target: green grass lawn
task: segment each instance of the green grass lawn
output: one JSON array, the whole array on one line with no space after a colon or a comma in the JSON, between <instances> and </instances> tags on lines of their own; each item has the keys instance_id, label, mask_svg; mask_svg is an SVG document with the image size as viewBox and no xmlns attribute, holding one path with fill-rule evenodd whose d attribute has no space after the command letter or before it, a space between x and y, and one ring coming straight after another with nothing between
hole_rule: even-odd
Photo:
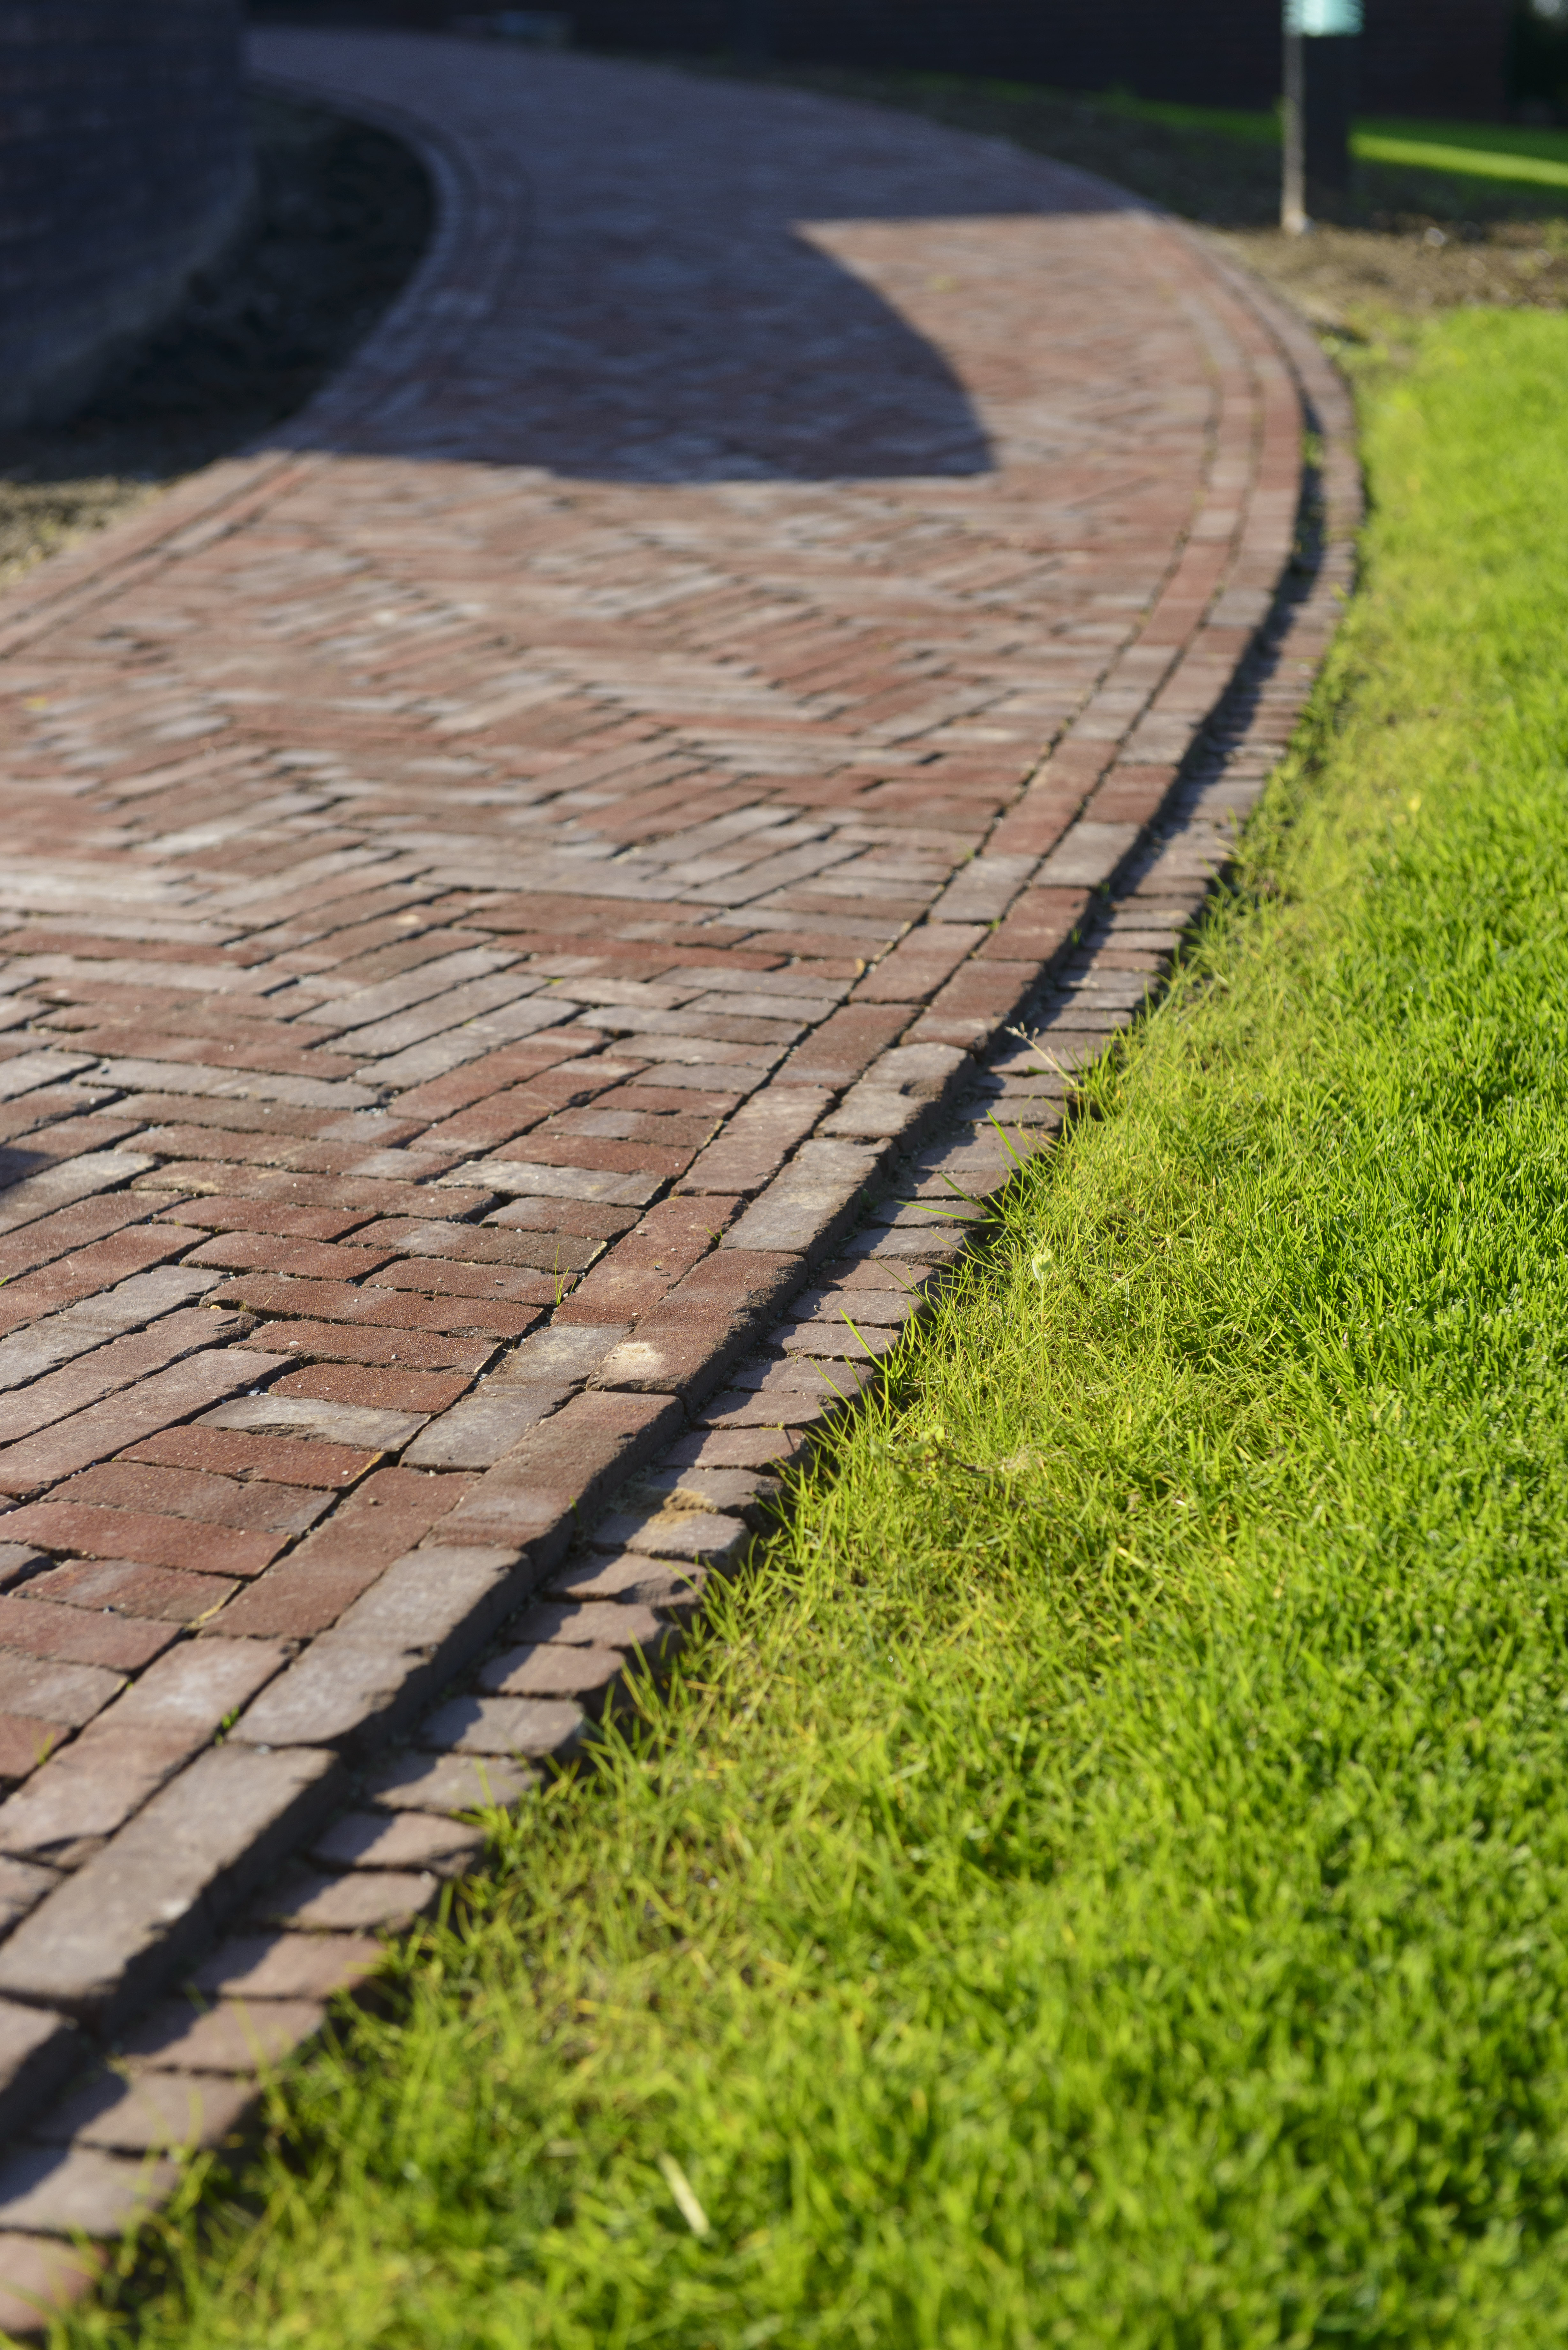
<instances>
[{"instance_id":1,"label":"green grass lawn","mask_svg":"<svg viewBox=\"0 0 1568 2350\"><path fill-rule=\"evenodd\" d=\"M929 74L880 73L795 64L764 78L826 95L912 111L958 129L1009 141L1103 176L1189 218L1234 231L1278 230L1282 122L1277 109L1246 111L1140 99L1125 91L1068 92L1034 84ZM1568 212L1568 131L1497 125L1366 118L1355 126L1353 185L1322 223L1378 239L1387 259L1431 225L1446 224L1468 244L1529 240L1557 247L1562 217ZM1438 276L1415 301L1421 308L1478 298L1481 290ZM1397 267L1385 293L1397 307L1412 307L1408 273ZM687 58L686 70L731 72L728 64Z\"/></svg>"},{"instance_id":2,"label":"green grass lawn","mask_svg":"<svg viewBox=\"0 0 1568 2350\"><path fill-rule=\"evenodd\" d=\"M1448 174L1556 186L1568 185L1568 132L1560 130L1471 123L1458 124L1421 120L1365 118L1355 124L1351 140L1353 153L1362 161L1410 166ZM1139 99L1113 91L1091 100L1097 109L1129 120L1149 121L1179 130L1214 134L1248 143L1279 147L1282 138L1278 112L1228 109ZM981 84L1000 94L1027 95L1023 85Z\"/></svg>"},{"instance_id":3,"label":"green grass lawn","mask_svg":"<svg viewBox=\"0 0 1568 2350\"><path fill-rule=\"evenodd\" d=\"M1459 124L1415 119L1366 119L1358 122L1352 135L1352 151L1359 161L1482 179L1568 187L1568 130L1469 122ZM1069 93L1040 91L1034 85L933 75L909 76L911 86L932 93L972 91L1004 100L1023 101L1047 95L1064 104L1076 103L1114 119L1158 125L1168 130L1277 148L1282 137L1278 111L1227 109L1142 99L1117 89L1075 99Z\"/></svg>"},{"instance_id":4,"label":"green grass lawn","mask_svg":"<svg viewBox=\"0 0 1568 2350\"><path fill-rule=\"evenodd\" d=\"M1300 743L1249 837L1242 881L1069 1142L1028 1184L992 1258L905 1357L888 1405L846 1435L758 1580L734 1593L637 1741L523 1813L468 1910L407 1960L389 2014L358 2021L278 2085L267 2148L155 2232L134 2288L60 2329L69 2344L376 2350L987 2350L1561 2344L1568 2328L1568 319L1470 310L1412 329L1409 348L1360 357L1373 505L1365 577Z\"/></svg>"}]
</instances>

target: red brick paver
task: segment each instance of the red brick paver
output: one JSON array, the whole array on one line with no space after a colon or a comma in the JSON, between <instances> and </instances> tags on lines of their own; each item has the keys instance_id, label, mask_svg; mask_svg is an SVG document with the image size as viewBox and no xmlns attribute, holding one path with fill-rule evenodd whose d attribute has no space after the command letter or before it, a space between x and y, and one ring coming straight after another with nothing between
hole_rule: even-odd
<instances>
[{"instance_id":1,"label":"red brick paver","mask_svg":"<svg viewBox=\"0 0 1568 2350\"><path fill-rule=\"evenodd\" d=\"M61 2295L89 2273L43 2240L114 2231L159 2187L149 2149L221 2138L244 2107L234 2078L301 2035L477 1846L452 1815L516 1791L619 1696L628 1660L670 1655L710 1577L743 1555L777 1468L858 1394L1013 1164L1059 1123L1072 1073L1135 1016L1278 754L1333 623L1355 488L1344 400L1310 343L1173 225L1069 171L897 116L647 70L412 37L275 34L257 43L265 68L405 127L441 181L441 228L411 288L341 380L292 428L35 573L0 608L8 840L0 901L0 2116L16 2130L87 2060L120 2050L0 2171L0 2276ZM1299 515L1303 390L1330 450L1328 556L1278 603ZM195 1968L212 2015L145 2007Z\"/></svg>"}]
</instances>

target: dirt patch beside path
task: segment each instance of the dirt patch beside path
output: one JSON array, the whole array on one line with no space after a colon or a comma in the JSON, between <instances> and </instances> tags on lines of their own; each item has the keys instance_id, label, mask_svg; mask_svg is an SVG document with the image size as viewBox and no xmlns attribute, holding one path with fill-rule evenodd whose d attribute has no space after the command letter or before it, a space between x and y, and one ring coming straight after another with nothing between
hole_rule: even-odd
<instances>
[{"instance_id":1,"label":"dirt patch beside path","mask_svg":"<svg viewBox=\"0 0 1568 2350\"><path fill-rule=\"evenodd\" d=\"M1473 306L1560 308L1568 304L1568 223L1557 215L1528 220L1442 225L1419 220L1394 228L1321 225L1301 239L1264 229L1228 234L1224 244L1322 329L1359 331L1390 312L1417 316L1438 308Z\"/></svg>"}]
</instances>

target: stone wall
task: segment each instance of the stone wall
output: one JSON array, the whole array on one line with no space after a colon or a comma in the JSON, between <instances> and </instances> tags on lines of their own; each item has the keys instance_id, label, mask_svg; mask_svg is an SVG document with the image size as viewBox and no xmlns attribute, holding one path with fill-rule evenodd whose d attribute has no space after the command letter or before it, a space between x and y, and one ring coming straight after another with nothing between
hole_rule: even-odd
<instances>
[{"instance_id":1,"label":"stone wall","mask_svg":"<svg viewBox=\"0 0 1568 2350\"><path fill-rule=\"evenodd\" d=\"M570 16L578 45L638 53L704 53L748 44L748 28L766 24L769 47L780 60L948 72L1032 80L1060 88L1096 90L1120 85L1144 97L1250 108L1272 105L1282 88L1280 0L536 0L536 5ZM1361 107L1366 112L1494 119L1504 111L1510 0L1367 0ZM276 21L396 24L433 29L498 11L506 0L252 0L256 16Z\"/></svg>"},{"instance_id":2,"label":"stone wall","mask_svg":"<svg viewBox=\"0 0 1568 2350\"><path fill-rule=\"evenodd\" d=\"M242 0L0 0L0 423L62 413L87 395L109 361L174 307L192 274L219 253L241 226L252 182L241 70Z\"/></svg>"}]
</instances>

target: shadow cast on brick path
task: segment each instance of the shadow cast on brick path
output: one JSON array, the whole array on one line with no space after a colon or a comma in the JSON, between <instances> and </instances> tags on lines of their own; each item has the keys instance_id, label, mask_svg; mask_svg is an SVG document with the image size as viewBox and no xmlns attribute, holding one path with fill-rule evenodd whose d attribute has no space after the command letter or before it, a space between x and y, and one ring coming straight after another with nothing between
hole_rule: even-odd
<instances>
[{"instance_id":1,"label":"shadow cast on brick path","mask_svg":"<svg viewBox=\"0 0 1568 2350\"><path fill-rule=\"evenodd\" d=\"M1005 148L911 125L873 109L832 110L793 93L731 87L670 72L481 48L489 103L481 136L459 162L475 177L473 282L456 288L443 255L440 347L418 365L394 329L389 380L348 427L341 393L285 436L296 447L452 457L543 469L562 477L655 484L964 476L993 468L992 437L942 344L954 301L971 314L988 280L1012 273L988 247L1038 231L1054 214L1135 208L1132 198ZM432 77L452 74L452 44L431 44ZM1019 328L1000 282L999 340ZM881 224L923 224L916 248ZM264 65L290 52L277 37L258 45ZM365 76L358 59L349 99L365 104ZM330 40L317 36L315 53L331 80ZM417 290L408 309L431 323Z\"/></svg>"}]
</instances>

